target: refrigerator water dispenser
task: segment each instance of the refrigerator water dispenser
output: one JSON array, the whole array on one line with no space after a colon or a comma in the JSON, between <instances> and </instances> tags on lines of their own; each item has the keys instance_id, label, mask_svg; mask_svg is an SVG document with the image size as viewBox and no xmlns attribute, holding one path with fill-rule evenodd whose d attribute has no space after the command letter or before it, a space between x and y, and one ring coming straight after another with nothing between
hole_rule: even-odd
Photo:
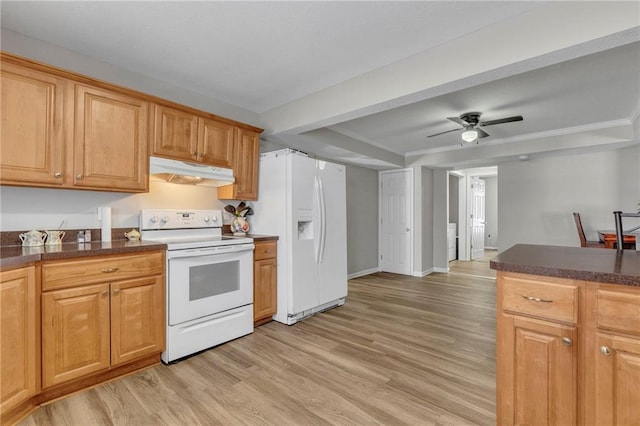
<instances>
[{"instance_id":1,"label":"refrigerator water dispenser","mask_svg":"<svg viewBox=\"0 0 640 426\"><path fill-rule=\"evenodd\" d=\"M313 225L313 214L311 210L299 210L297 213L297 222L298 236L298 240L311 240L314 238Z\"/></svg>"}]
</instances>

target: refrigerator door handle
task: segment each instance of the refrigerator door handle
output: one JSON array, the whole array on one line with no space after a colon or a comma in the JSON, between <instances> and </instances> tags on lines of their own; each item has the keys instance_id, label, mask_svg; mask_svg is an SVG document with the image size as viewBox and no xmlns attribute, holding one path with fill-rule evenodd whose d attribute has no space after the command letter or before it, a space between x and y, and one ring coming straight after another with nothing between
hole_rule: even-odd
<instances>
[{"instance_id":1,"label":"refrigerator door handle","mask_svg":"<svg viewBox=\"0 0 640 426\"><path fill-rule=\"evenodd\" d=\"M318 263L322 263L324 260L324 254L326 243L326 230L327 226L326 219L327 215L326 208L326 201L325 196L324 185L322 179L318 178L319 185L320 203L321 230L320 233L320 246Z\"/></svg>"},{"instance_id":2,"label":"refrigerator door handle","mask_svg":"<svg viewBox=\"0 0 640 426\"><path fill-rule=\"evenodd\" d=\"M314 193L317 209L317 219L319 223L315 225L317 229L317 235L314 231L314 257L316 263L320 263L320 255L321 228L322 218L321 220L322 210L322 205L320 190L320 182L318 176L315 176L314 181Z\"/></svg>"}]
</instances>

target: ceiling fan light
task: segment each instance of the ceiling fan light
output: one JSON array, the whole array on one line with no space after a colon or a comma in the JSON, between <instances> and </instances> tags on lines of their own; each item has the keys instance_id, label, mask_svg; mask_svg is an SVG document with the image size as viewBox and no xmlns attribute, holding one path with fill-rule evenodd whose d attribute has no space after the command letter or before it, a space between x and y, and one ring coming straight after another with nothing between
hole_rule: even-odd
<instances>
[{"instance_id":1,"label":"ceiling fan light","mask_svg":"<svg viewBox=\"0 0 640 426\"><path fill-rule=\"evenodd\" d=\"M477 130L473 129L469 130L465 130L461 135L463 141L470 143L474 141L478 138L478 134Z\"/></svg>"}]
</instances>

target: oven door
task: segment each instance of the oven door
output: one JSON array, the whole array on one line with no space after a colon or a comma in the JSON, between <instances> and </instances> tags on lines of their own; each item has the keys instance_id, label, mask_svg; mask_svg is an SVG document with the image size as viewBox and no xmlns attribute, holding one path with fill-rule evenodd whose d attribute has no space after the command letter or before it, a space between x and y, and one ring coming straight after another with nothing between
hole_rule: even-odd
<instances>
[{"instance_id":1,"label":"oven door","mask_svg":"<svg viewBox=\"0 0 640 426\"><path fill-rule=\"evenodd\" d=\"M168 261L167 276L168 298L168 319L169 325L174 325L246 305L251 304L253 300L253 244L235 245L198 249L170 251L167 255Z\"/></svg>"}]
</instances>

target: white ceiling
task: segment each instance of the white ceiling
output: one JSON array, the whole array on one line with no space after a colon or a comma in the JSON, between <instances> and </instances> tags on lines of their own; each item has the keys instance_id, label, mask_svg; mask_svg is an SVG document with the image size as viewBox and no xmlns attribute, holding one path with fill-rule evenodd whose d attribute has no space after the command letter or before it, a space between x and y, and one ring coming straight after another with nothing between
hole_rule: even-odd
<instances>
[{"instance_id":1,"label":"white ceiling","mask_svg":"<svg viewBox=\"0 0 640 426\"><path fill-rule=\"evenodd\" d=\"M260 114L266 140L297 147L323 156L375 168L421 164L437 167L459 167L494 163L522 155L598 146L613 146L640 142L632 130L640 105L640 2L433 2L271 2L1 2L2 27ZM513 115L524 115L524 121L484 128L491 136L478 145L461 147L458 132L427 139L427 135L458 127L445 118L479 110L486 121Z\"/></svg>"}]
</instances>

